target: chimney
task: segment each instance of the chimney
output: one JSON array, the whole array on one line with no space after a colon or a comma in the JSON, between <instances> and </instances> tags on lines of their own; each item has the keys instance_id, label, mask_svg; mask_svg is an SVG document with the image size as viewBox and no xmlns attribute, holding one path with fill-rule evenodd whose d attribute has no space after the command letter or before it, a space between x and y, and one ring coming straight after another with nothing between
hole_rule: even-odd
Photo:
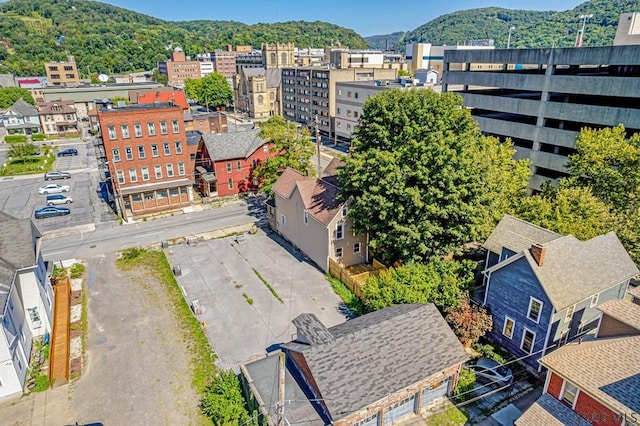
<instances>
[{"instance_id":1,"label":"chimney","mask_svg":"<svg viewBox=\"0 0 640 426\"><path fill-rule=\"evenodd\" d=\"M530 251L532 256L538 265L539 266L543 266L546 253L546 248L542 245L538 243L534 243L531 247Z\"/></svg>"}]
</instances>

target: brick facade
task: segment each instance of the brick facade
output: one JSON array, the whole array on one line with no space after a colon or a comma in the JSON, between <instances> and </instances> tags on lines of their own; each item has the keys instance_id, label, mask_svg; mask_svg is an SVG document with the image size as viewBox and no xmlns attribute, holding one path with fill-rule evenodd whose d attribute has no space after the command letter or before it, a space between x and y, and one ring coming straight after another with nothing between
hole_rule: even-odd
<instances>
[{"instance_id":1,"label":"brick facade","mask_svg":"<svg viewBox=\"0 0 640 426\"><path fill-rule=\"evenodd\" d=\"M192 166L189 157L181 108L167 103L159 104L133 105L120 108L98 110L101 134L116 198L119 203L118 210L126 217L173 209L192 204L191 174Z\"/></svg>"},{"instance_id":2,"label":"brick facade","mask_svg":"<svg viewBox=\"0 0 640 426\"><path fill-rule=\"evenodd\" d=\"M547 388L547 392L555 398L560 400L560 394L562 390L562 386L564 381L561 377L554 373L550 371L550 375L549 383Z\"/></svg>"},{"instance_id":3,"label":"brick facade","mask_svg":"<svg viewBox=\"0 0 640 426\"><path fill-rule=\"evenodd\" d=\"M620 414L614 412L584 392L580 392L578 396L574 411L594 426L620 426L624 417Z\"/></svg>"}]
</instances>

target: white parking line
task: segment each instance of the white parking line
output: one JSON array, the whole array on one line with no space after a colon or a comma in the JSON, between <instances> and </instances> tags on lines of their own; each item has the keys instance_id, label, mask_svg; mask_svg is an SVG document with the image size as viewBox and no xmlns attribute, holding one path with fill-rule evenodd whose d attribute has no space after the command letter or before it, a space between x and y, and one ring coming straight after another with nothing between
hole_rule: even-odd
<instances>
[{"instance_id":1,"label":"white parking line","mask_svg":"<svg viewBox=\"0 0 640 426\"><path fill-rule=\"evenodd\" d=\"M47 257L59 254L68 252L68 250L63 250L61 251L54 252L48 253L47 253L45 257Z\"/></svg>"}]
</instances>

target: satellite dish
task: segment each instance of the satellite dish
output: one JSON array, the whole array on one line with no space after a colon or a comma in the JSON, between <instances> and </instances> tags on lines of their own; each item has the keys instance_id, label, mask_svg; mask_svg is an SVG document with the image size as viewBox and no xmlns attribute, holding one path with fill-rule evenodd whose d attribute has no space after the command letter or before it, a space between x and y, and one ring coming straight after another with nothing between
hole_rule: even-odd
<instances>
[{"instance_id":1,"label":"satellite dish","mask_svg":"<svg viewBox=\"0 0 640 426\"><path fill-rule=\"evenodd\" d=\"M108 75L104 74L101 74L98 76L98 80L101 82L107 82L109 79Z\"/></svg>"}]
</instances>

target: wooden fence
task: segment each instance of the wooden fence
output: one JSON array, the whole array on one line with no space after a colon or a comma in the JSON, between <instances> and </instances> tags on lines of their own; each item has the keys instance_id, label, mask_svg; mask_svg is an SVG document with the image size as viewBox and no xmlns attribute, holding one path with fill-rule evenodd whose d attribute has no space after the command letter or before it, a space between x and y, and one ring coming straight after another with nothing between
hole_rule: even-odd
<instances>
[{"instance_id":1,"label":"wooden fence","mask_svg":"<svg viewBox=\"0 0 640 426\"><path fill-rule=\"evenodd\" d=\"M348 289L363 301L363 295L362 288L365 284L368 277L371 276L376 276L381 272L387 269L386 266L374 259L372 264L359 264L345 267L334 260L335 259L329 258L329 271L330 275L338 279L347 286Z\"/></svg>"}]
</instances>

